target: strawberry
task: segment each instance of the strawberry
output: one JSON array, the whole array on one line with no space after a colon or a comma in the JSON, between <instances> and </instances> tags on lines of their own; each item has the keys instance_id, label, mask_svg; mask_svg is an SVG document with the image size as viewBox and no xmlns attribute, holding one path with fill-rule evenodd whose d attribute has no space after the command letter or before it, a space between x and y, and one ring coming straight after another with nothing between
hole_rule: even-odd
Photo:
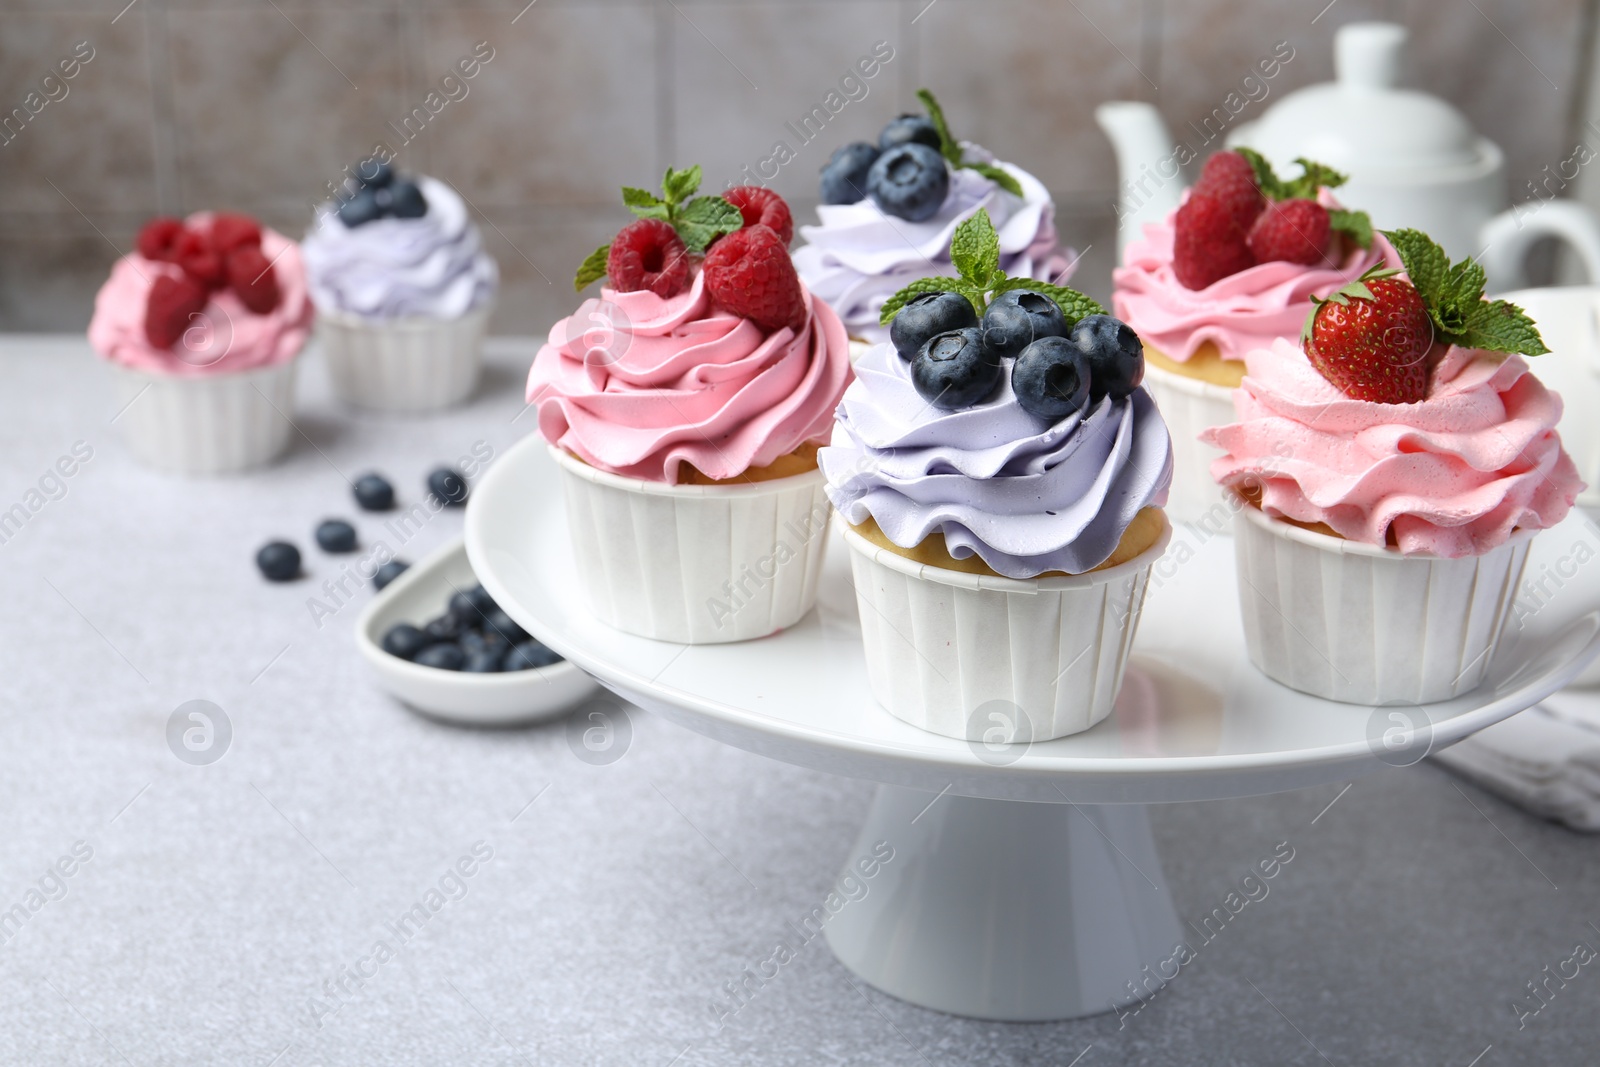
<instances>
[{"instance_id":1,"label":"strawberry","mask_svg":"<svg viewBox=\"0 0 1600 1067\"><path fill-rule=\"evenodd\" d=\"M218 213L212 217L210 231L210 245L219 255L226 256L240 246L245 245L259 248L261 241L261 227L252 217L238 214Z\"/></svg>"},{"instance_id":2,"label":"strawberry","mask_svg":"<svg viewBox=\"0 0 1600 1067\"><path fill-rule=\"evenodd\" d=\"M784 243L776 232L764 225L756 224L721 237L710 248L703 263L706 290L721 307L766 329L776 329L786 326L797 331L804 325L807 313L804 291Z\"/></svg>"},{"instance_id":3,"label":"strawberry","mask_svg":"<svg viewBox=\"0 0 1600 1067\"><path fill-rule=\"evenodd\" d=\"M172 349L189 326L193 317L205 309L208 299L206 287L187 274L175 276L163 274L156 277L148 295L144 327L145 335L152 347L163 350Z\"/></svg>"},{"instance_id":4,"label":"strawberry","mask_svg":"<svg viewBox=\"0 0 1600 1067\"><path fill-rule=\"evenodd\" d=\"M273 265L258 246L244 245L233 250L226 258L226 273L229 286L248 310L256 314L267 314L279 305L281 296Z\"/></svg>"},{"instance_id":5,"label":"strawberry","mask_svg":"<svg viewBox=\"0 0 1600 1067\"><path fill-rule=\"evenodd\" d=\"M222 257L211 247L208 235L195 230L186 229L177 238L173 245L172 260L190 276L209 289L217 289L226 284L226 273Z\"/></svg>"},{"instance_id":6,"label":"strawberry","mask_svg":"<svg viewBox=\"0 0 1600 1067\"><path fill-rule=\"evenodd\" d=\"M1216 152L1208 159L1194 188L1194 192L1210 196L1222 202L1239 228L1246 233L1264 210L1267 202L1258 185L1254 169L1245 157L1234 151Z\"/></svg>"},{"instance_id":7,"label":"strawberry","mask_svg":"<svg viewBox=\"0 0 1600 1067\"><path fill-rule=\"evenodd\" d=\"M1287 199L1272 203L1256 220L1248 235L1247 243L1257 262L1282 261L1310 266L1324 263L1330 248L1332 235L1329 213L1322 205L1311 199Z\"/></svg>"},{"instance_id":8,"label":"strawberry","mask_svg":"<svg viewBox=\"0 0 1600 1067\"><path fill-rule=\"evenodd\" d=\"M1254 265L1255 261L1246 242L1246 232L1238 224L1232 210L1225 202L1205 193L1194 192L1177 211L1174 228L1174 271L1180 283L1192 290L1203 289L1217 281Z\"/></svg>"},{"instance_id":9,"label":"strawberry","mask_svg":"<svg viewBox=\"0 0 1600 1067\"><path fill-rule=\"evenodd\" d=\"M613 288L620 292L648 290L665 299L673 297L689 286L689 257L683 242L670 222L659 219L639 219L623 228L613 240L607 257L606 272Z\"/></svg>"},{"instance_id":10,"label":"strawberry","mask_svg":"<svg viewBox=\"0 0 1600 1067\"><path fill-rule=\"evenodd\" d=\"M1302 337L1307 358L1323 377L1352 399L1389 404L1416 403L1427 398L1429 358L1435 339L1433 324L1421 294L1412 283L1391 270L1376 269L1319 302L1307 320Z\"/></svg>"},{"instance_id":11,"label":"strawberry","mask_svg":"<svg viewBox=\"0 0 1600 1067\"><path fill-rule=\"evenodd\" d=\"M172 261L173 244L184 231L184 225L181 220L170 217L158 217L146 223L140 230L137 240L137 246L140 256L153 261Z\"/></svg>"},{"instance_id":12,"label":"strawberry","mask_svg":"<svg viewBox=\"0 0 1600 1067\"><path fill-rule=\"evenodd\" d=\"M793 224L791 212L786 202L773 190L760 186L741 186L732 188L722 194L722 198L740 210L745 228L759 224L772 228L786 248L793 239Z\"/></svg>"}]
</instances>

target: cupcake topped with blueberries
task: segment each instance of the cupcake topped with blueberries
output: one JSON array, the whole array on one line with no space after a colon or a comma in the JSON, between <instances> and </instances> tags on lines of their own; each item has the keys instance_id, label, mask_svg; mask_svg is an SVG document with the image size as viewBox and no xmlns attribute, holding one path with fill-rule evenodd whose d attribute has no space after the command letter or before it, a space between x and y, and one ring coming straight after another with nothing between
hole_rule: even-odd
<instances>
[{"instance_id":1,"label":"cupcake topped with blueberries","mask_svg":"<svg viewBox=\"0 0 1600 1067\"><path fill-rule=\"evenodd\" d=\"M886 300L915 279L951 274L948 250L956 228L979 211L986 211L998 236L1001 265L1009 275L1059 284L1070 275L1072 263L1059 253L1050 194L1035 177L1013 164L1002 162L977 145L954 138L935 99L925 88L917 93L927 113L899 115L882 130L877 144L858 142L839 147L822 170L820 225L799 228L806 244L794 253L794 261L804 283L838 312L852 338L874 343L888 339L880 318Z\"/></svg>"}]
</instances>

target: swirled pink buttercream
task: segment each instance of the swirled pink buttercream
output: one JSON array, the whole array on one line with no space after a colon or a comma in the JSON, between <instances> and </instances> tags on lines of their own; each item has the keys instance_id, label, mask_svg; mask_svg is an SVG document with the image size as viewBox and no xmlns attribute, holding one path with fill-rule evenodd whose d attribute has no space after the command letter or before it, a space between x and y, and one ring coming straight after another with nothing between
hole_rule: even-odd
<instances>
[{"instance_id":1,"label":"swirled pink buttercream","mask_svg":"<svg viewBox=\"0 0 1600 1067\"><path fill-rule=\"evenodd\" d=\"M751 468L764 466L810 442L827 442L834 411L851 379L847 333L835 312L806 291L808 314L798 333L786 327L769 333L745 319L713 306L697 273L690 290L664 301L649 291L621 293L608 289L556 324L535 358L527 384L527 401L538 408L539 428L547 440L602 471L676 485L684 462L712 479L735 478Z\"/></svg>"},{"instance_id":2,"label":"swirled pink buttercream","mask_svg":"<svg viewBox=\"0 0 1600 1067\"><path fill-rule=\"evenodd\" d=\"M1378 545L1395 543L1403 553L1452 558L1483 554L1505 542L1514 529L1544 529L1563 519L1584 486L1555 429L1562 413L1561 399L1538 381L1522 358L1451 347L1433 373L1429 397L1415 404L1385 404L1351 399L1321 376L1295 344L1282 340L1246 355L1246 376L1234 395L1238 422L1204 431L1201 438L1226 452L1211 465L1212 477L1225 486L1258 491L1265 514L1310 523L1324 523L1349 540Z\"/></svg>"}]
</instances>

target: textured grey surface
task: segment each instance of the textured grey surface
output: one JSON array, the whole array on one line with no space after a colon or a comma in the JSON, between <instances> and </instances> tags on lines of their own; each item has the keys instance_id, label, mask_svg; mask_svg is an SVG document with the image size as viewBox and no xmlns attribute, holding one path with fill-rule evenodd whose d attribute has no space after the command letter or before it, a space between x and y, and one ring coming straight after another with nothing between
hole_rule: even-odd
<instances>
[{"instance_id":1,"label":"textured grey surface","mask_svg":"<svg viewBox=\"0 0 1600 1067\"><path fill-rule=\"evenodd\" d=\"M1198 924L1282 841L1296 850L1263 899L1248 904L1140 1014L1047 1025L999 1025L927 1013L857 984L817 939L719 1030L713 1005L827 890L852 841L872 787L782 765L708 741L639 712L626 756L605 768L578 761L561 723L522 731L461 731L418 719L371 686L350 633L364 592L318 630L305 603L340 566L310 546L314 522L341 513L412 560L459 531L459 513L441 514L407 545L350 505L344 477L377 467L413 502L427 468L484 440L500 452L532 426L515 417L527 346L498 342L487 391L466 409L408 422L345 415L327 401L317 360L307 360L296 449L282 466L241 478L189 483L142 471L124 456L108 418L109 388L80 340L10 339L0 351L0 511L10 507L79 439L94 457L0 549L0 914L44 883L51 892L14 937L0 933L0 1064L430 1064L1333 1064L1590 1065L1600 1058L1600 960L1585 966L1519 1029L1513 1002L1583 942L1600 949L1600 844L1529 818L1428 765L1279 797L1155 808L1152 819L1181 916ZM179 762L164 741L168 715L194 697L218 703L236 731L226 756L208 767ZM391 925L481 841L494 854L403 944ZM300 542L311 579L283 587L262 583L250 562L256 545L277 534ZM46 874L79 840L94 852L68 879ZM366 963L381 939L395 958Z\"/></svg>"}]
</instances>

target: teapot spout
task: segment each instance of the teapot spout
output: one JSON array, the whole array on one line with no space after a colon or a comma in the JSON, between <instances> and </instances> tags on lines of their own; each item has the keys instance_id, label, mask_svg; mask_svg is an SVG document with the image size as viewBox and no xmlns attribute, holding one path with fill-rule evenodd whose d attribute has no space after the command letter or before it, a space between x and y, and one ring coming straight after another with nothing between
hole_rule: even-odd
<instances>
[{"instance_id":1,"label":"teapot spout","mask_svg":"<svg viewBox=\"0 0 1600 1067\"><path fill-rule=\"evenodd\" d=\"M1141 234L1143 225L1148 222L1159 222L1178 206L1185 180L1173 154L1173 141L1161 116L1154 106L1146 102L1117 101L1102 104L1095 111L1096 120L1112 144L1119 172L1117 211L1119 259L1127 244Z\"/></svg>"}]
</instances>

